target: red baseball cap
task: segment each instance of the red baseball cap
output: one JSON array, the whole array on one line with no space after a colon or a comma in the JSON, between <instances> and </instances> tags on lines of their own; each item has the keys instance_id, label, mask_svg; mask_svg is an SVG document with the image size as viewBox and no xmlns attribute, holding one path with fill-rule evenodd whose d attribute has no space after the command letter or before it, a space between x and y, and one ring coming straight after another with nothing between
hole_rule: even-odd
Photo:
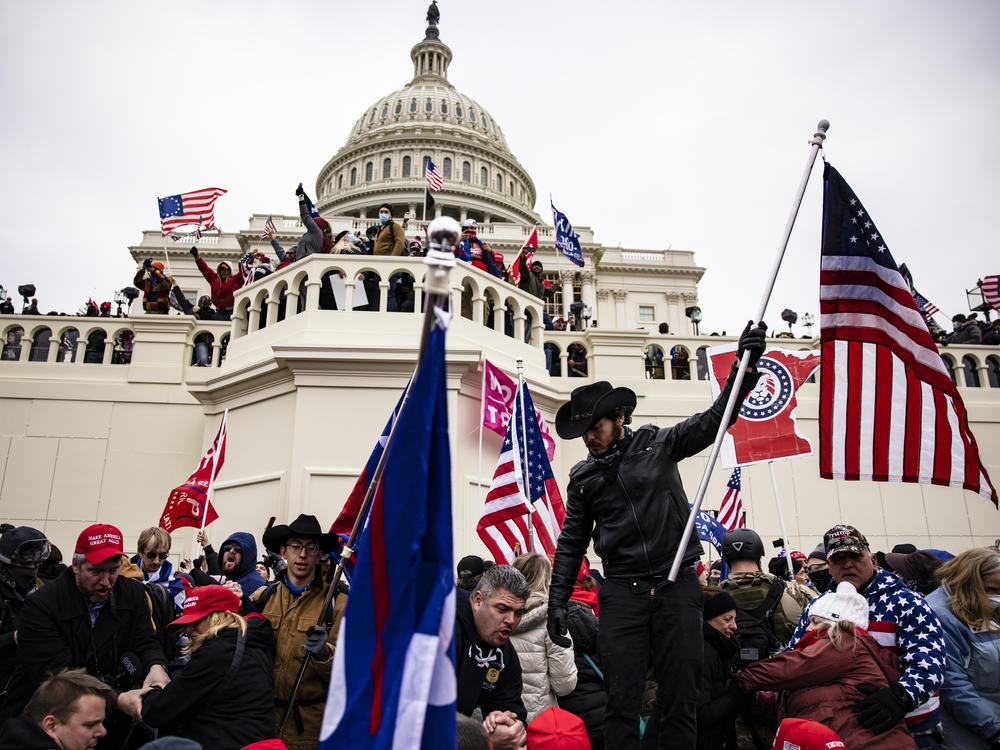
<instances>
[{"instance_id":1,"label":"red baseball cap","mask_svg":"<svg viewBox=\"0 0 1000 750\"><path fill-rule=\"evenodd\" d=\"M798 750L833 750L846 747L837 733L819 722L804 719L790 718L782 721L776 736L772 750L790 750L794 748Z\"/></svg>"},{"instance_id":2,"label":"red baseball cap","mask_svg":"<svg viewBox=\"0 0 1000 750\"><path fill-rule=\"evenodd\" d=\"M238 612L240 603L239 597L231 590L221 585L208 585L195 588L186 597L181 616L170 623L171 626L188 624L199 620L212 613L221 611Z\"/></svg>"},{"instance_id":3,"label":"red baseball cap","mask_svg":"<svg viewBox=\"0 0 1000 750\"><path fill-rule=\"evenodd\" d=\"M529 750L590 750L591 746L583 719L563 709L556 707L550 707L537 716L528 726L526 745Z\"/></svg>"},{"instance_id":4,"label":"red baseball cap","mask_svg":"<svg viewBox=\"0 0 1000 750\"><path fill-rule=\"evenodd\" d=\"M124 555L123 538L122 533L117 527L107 524L94 524L83 530L78 538L75 550L75 554L83 554L89 563L96 565L100 564L114 556Z\"/></svg>"},{"instance_id":5,"label":"red baseball cap","mask_svg":"<svg viewBox=\"0 0 1000 750\"><path fill-rule=\"evenodd\" d=\"M805 554L797 550L793 550L789 553L792 560L800 559L804 560L808 559Z\"/></svg>"}]
</instances>

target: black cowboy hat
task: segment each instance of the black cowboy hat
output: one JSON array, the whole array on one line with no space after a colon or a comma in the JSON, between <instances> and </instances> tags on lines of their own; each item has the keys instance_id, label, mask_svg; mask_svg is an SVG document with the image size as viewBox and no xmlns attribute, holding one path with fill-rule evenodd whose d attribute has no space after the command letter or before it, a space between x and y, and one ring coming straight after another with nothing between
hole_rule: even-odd
<instances>
[{"instance_id":1,"label":"black cowboy hat","mask_svg":"<svg viewBox=\"0 0 1000 750\"><path fill-rule=\"evenodd\" d=\"M557 434L564 439L573 439L581 436L602 418L608 415L619 406L625 406L626 415L630 415L636 406L636 394L630 389L622 387L614 388L606 381L601 381L574 389L571 394L571 399L558 410L555 421Z\"/></svg>"},{"instance_id":2,"label":"black cowboy hat","mask_svg":"<svg viewBox=\"0 0 1000 750\"><path fill-rule=\"evenodd\" d=\"M264 532L262 539L264 545L267 550L280 554L280 550L291 536L316 538L321 548L326 552L331 552L336 546L338 536L334 533L324 533L317 518L313 515L301 514L290 524L273 526Z\"/></svg>"}]
</instances>

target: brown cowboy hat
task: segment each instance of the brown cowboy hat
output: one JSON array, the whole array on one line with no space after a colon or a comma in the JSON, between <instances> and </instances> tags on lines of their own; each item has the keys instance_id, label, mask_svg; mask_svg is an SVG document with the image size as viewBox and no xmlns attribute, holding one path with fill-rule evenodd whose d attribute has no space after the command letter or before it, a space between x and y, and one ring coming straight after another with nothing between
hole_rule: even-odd
<instances>
[{"instance_id":1,"label":"brown cowboy hat","mask_svg":"<svg viewBox=\"0 0 1000 750\"><path fill-rule=\"evenodd\" d=\"M324 533L317 518L313 515L301 514L290 524L274 526L264 532L262 540L266 550L279 554L281 547L285 546L288 539L293 536L316 538L319 545L324 551L329 552L335 548L338 536L334 533Z\"/></svg>"},{"instance_id":2,"label":"brown cowboy hat","mask_svg":"<svg viewBox=\"0 0 1000 750\"><path fill-rule=\"evenodd\" d=\"M608 381L599 381L592 384L579 387L572 391L570 401L562 406L557 412L555 421L557 434L564 439L573 439L581 436L602 418L608 415L617 407L624 406L629 416L636 407L636 394L630 389L622 387L614 388Z\"/></svg>"}]
</instances>

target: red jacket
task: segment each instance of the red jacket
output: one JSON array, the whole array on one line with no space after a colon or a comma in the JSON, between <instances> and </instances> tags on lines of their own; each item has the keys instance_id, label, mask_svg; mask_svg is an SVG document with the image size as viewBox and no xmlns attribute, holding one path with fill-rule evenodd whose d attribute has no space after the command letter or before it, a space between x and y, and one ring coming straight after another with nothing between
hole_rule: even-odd
<instances>
[{"instance_id":1,"label":"red jacket","mask_svg":"<svg viewBox=\"0 0 1000 750\"><path fill-rule=\"evenodd\" d=\"M779 718L803 718L820 722L837 733L851 750L916 750L917 746L902 721L886 733L876 735L861 726L851 708L866 697L856 687L863 683L885 688L899 680L900 672L895 654L883 648L867 633L860 631L856 637L845 633L840 649L835 648L827 636L816 640L814 631L808 631L792 651L787 651L770 659L757 662L733 676L743 692L766 690L784 690L779 706Z\"/></svg>"},{"instance_id":2,"label":"red jacket","mask_svg":"<svg viewBox=\"0 0 1000 750\"><path fill-rule=\"evenodd\" d=\"M242 273L232 274L224 283L220 280L218 275L210 269L200 256L196 258L196 263L204 278L209 282L213 304L221 311L232 311L234 304L234 293L243 286Z\"/></svg>"}]
</instances>

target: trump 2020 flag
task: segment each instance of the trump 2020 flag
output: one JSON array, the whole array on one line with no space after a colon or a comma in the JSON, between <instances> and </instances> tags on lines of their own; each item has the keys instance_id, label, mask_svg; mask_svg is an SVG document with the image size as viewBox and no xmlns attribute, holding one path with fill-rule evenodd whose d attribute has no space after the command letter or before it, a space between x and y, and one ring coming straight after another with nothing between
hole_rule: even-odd
<instances>
[{"instance_id":1,"label":"trump 2020 flag","mask_svg":"<svg viewBox=\"0 0 1000 750\"><path fill-rule=\"evenodd\" d=\"M453 649L455 590L453 576L450 456L449 452L444 329L436 324L429 336L427 349L398 420L369 514L367 531L359 546L350 597L340 626L319 748L365 748L378 749L456 747L456 682Z\"/></svg>"},{"instance_id":2,"label":"trump 2020 flag","mask_svg":"<svg viewBox=\"0 0 1000 750\"><path fill-rule=\"evenodd\" d=\"M824 169L824 204L820 283L822 361L819 414L820 476L829 479L926 483L963 488L977 492L997 503L999 499L981 460L962 399L939 354L909 288L870 215L842 176L828 162Z\"/></svg>"},{"instance_id":3,"label":"trump 2020 flag","mask_svg":"<svg viewBox=\"0 0 1000 750\"><path fill-rule=\"evenodd\" d=\"M761 375L757 385L740 406L739 419L727 432L720 453L722 465L726 468L811 454L813 445L797 430L795 412L797 407L796 392L820 365L820 354L814 351L793 351L770 346L764 353L756 366ZM713 397L718 397L730 371L737 343L707 349Z\"/></svg>"},{"instance_id":4,"label":"trump 2020 flag","mask_svg":"<svg viewBox=\"0 0 1000 750\"><path fill-rule=\"evenodd\" d=\"M226 411L215 439L202 458L194 472L185 483L171 490L159 523L160 527L170 533L177 528L188 527L201 528L203 524L203 515L207 514L204 519L205 526L218 518L218 514L208 501L208 492L223 465L225 457L227 412Z\"/></svg>"},{"instance_id":5,"label":"trump 2020 flag","mask_svg":"<svg viewBox=\"0 0 1000 750\"><path fill-rule=\"evenodd\" d=\"M553 214L553 220L556 232L555 247L577 266L581 267L585 264L578 236L566 216L550 202Z\"/></svg>"},{"instance_id":6,"label":"trump 2020 flag","mask_svg":"<svg viewBox=\"0 0 1000 750\"><path fill-rule=\"evenodd\" d=\"M484 358L482 421L483 426L500 435L505 437L510 419L517 390L516 382L488 360ZM542 414L536 408L536 418L548 459L553 460L555 451L555 443Z\"/></svg>"}]
</instances>

